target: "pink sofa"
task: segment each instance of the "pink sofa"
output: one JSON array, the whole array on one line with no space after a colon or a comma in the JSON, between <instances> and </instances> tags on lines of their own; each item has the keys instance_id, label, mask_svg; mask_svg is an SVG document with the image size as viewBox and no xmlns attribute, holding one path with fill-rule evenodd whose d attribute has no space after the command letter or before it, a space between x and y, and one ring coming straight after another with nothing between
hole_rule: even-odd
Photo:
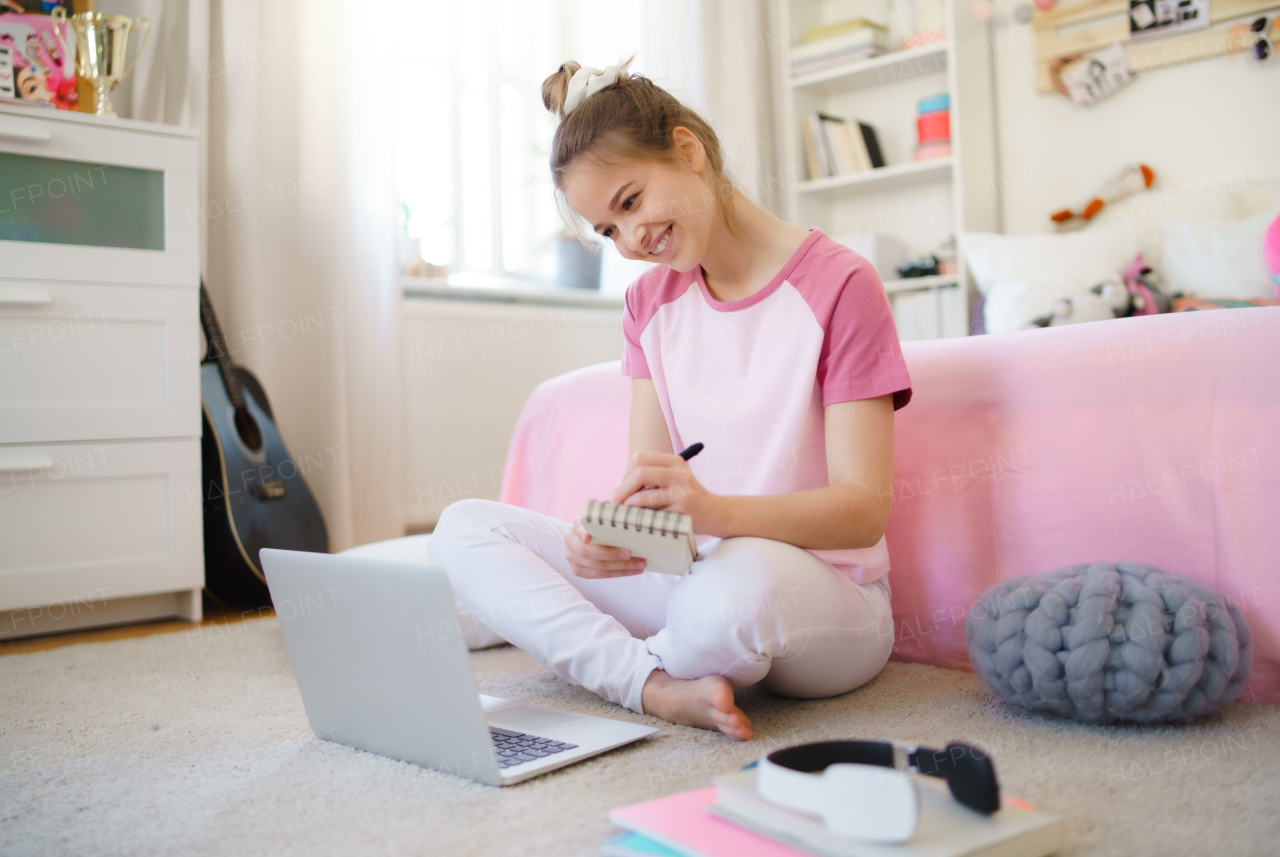
<instances>
[{"instance_id":1,"label":"pink sofa","mask_svg":"<svg viewBox=\"0 0 1280 857\"><path fill-rule=\"evenodd\" d=\"M1243 700L1280 702L1280 308L1245 308L1146 316L1007 334L902 344L915 392L909 405L897 412L893 504L888 533L896 633L894 658L970 670L964 631L965 615L984 590L1001 579L1089 561L1142 561L1210 584L1243 606L1255 641L1255 660ZM544 382L528 399L511 442L501 500L569 520L580 514L588 497L604 497L620 476L626 460L630 382L616 361L583 368Z\"/></svg>"}]
</instances>

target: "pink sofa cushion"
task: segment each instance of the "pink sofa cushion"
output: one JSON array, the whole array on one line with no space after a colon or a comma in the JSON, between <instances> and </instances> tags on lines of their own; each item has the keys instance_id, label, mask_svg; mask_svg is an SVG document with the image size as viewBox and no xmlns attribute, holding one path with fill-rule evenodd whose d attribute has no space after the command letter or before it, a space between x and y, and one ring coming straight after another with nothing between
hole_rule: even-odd
<instances>
[{"instance_id":1,"label":"pink sofa cushion","mask_svg":"<svg viewBox=\"0 0 1280 857\"><path fill-rule=\"evenodd\" d=\"M1255 638L1255 662L1242 699L1280 703L1280 612L1269 608L1280 599L1280 355L1280 308L1243 308L1146 316L990 336L902 343L914 390L912 402L896 414L893 507L888 533L898 659L970 670L964 634L965 617L985 589L1001 580L1089 561L1140 561L1208 583L1242 606ZM616 361L590 366L544 382L529 398L512 440L500 499L571 521L588 498L605 496L621 475L626 461L630 382Z\"/></svg>"}]
</instances>

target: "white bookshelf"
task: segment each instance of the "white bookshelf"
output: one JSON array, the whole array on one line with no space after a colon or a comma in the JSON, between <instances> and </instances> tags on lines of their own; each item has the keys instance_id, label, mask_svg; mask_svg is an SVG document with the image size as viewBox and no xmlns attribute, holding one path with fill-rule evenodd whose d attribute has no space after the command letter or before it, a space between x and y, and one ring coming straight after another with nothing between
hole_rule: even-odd
<instances>
[{"instance_id":1,"label":"white bookshelf","mask_svg":"<svg viewBox=\"0 0 1280 857\"><path fill-rule=\"evenodd\" d=\"M854 185L863 188L891 189L904 187L921 182L933 182L949 180L953 171L953 159L949 156L923 161L898 164L888 164L884 167L868 171L816 179L807 179L796 184L796 192L802 194L820 193L844 190Z\"/></svg>"},{"instance_id":2,"label":"white bookshelf","mask_svg":"<svg viewBox=\"0 0 1280 857\"><path fill-rule=\"evenodd\" d=\"M791 75L789 51L779 51L773 67L779 104L779 134L785 171L785 218L801 226L817 226L833 238L860 230L887 233L901 240L911 257L934 253L944 238L966 231L1002 231L999 212L990 37L988 28L947 0L947 41L889 53L798 76ZM958 273L903 280L892 270L880 271L902 340L931 339L969 335L970 307L977 294L967 275L963 258L957 258ZM809 177L801 128L804 115L813 110L862 121L874 126L887 166L866 172L815 179ZM949 95L952 155L942 158L915 162L917 101L943 91ZM800 39L806 29L827 23L822 14L832 6L822 0L772 0L779 31Z\"/></svg>"}]
</instances>

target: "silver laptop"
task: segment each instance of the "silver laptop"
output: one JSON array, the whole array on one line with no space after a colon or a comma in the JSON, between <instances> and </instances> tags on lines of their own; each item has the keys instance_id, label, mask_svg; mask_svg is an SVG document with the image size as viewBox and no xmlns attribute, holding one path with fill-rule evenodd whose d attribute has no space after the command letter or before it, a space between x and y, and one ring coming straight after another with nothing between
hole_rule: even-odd
<instances>
[{"instance_id":1,"label":"silver laptop","mask_svg":"<svg viewBox=\"0 0 1280 857\"><path fill-rule=\"evenodd\" d=\"M651 727L585 715L565 713L478 694L446 572L439 566L263 548L259 553L310 725L317 737L494 785L510 785L635 741L659 731Z\"/></svg>"}]
</instances>

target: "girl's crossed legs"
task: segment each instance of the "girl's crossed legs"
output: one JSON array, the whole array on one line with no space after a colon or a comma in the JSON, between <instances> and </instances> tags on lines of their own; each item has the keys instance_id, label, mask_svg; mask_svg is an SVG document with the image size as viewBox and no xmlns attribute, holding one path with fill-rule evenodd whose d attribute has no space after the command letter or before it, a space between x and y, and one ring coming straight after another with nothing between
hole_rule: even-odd
<instances>
[{"instance_id":1,"label":"girl's crossed legs","mask_svg":"<svg viewBox=\"0 0 1280 857\"><path fill-rule=\"evenodd\" d=\"M757 683L781 695L806 698L835 696L865 684L885 666L893 643L893 629L887 579L860 586L807 551L787 543L755 537L728 538L708 545L687 576L678 577L652 572L609 579L585 579L573 573L565 556L564 536L572 524L550 516L491 500L465 499L446 508L430 538L430 562L445 567L460 605L460 623L472 649L505 640L530 653L553 672L637 713L647 713L641 698L654 669L681 681L721 675L737 688Z\"/></svg>"}]
</instances>

